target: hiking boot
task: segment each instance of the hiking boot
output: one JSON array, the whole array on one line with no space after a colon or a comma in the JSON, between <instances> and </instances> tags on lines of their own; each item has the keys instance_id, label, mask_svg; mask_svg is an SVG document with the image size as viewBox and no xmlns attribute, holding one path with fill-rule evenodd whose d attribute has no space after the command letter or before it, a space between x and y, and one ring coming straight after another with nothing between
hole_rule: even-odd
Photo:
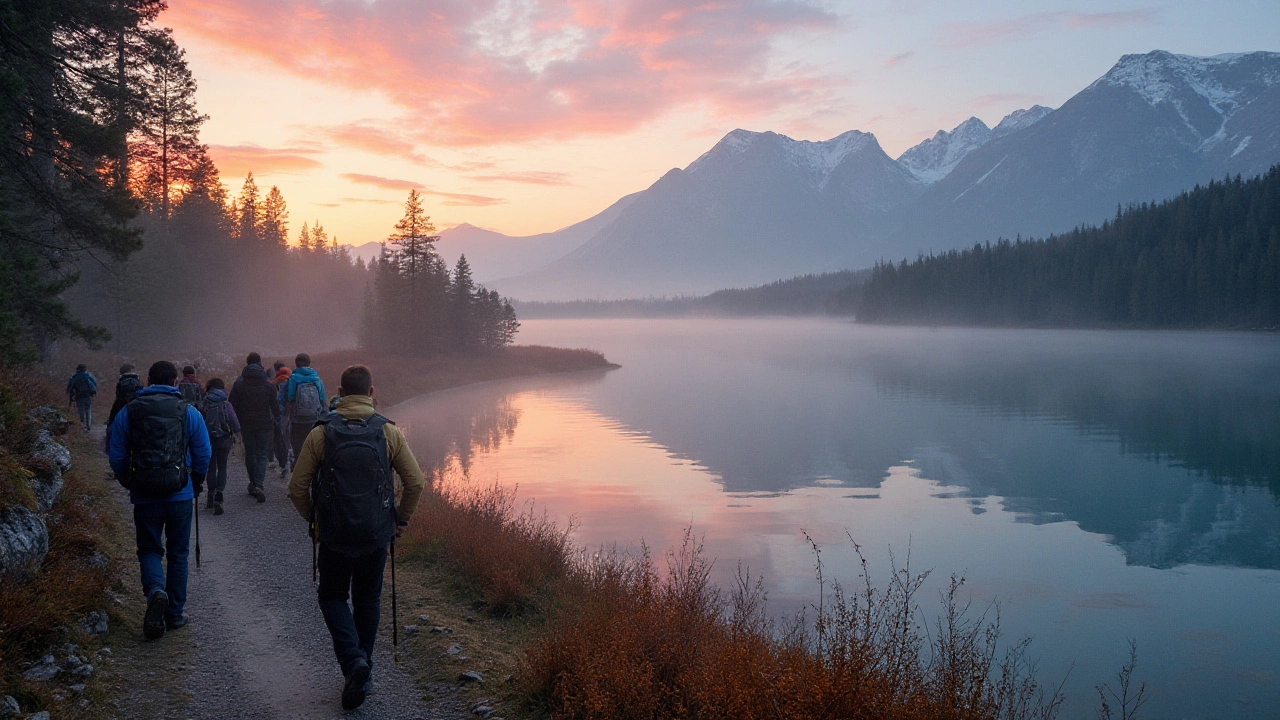
<instances>
[{"instance_id":1,"label":"hiking boot","mask_svg":"<svg viewBox=\"0 0 1280 720\"><path fill-rule=\"evenodd\" d=\"M146 610L143 621L143 630L145 638L154 640L163 637L165 630L165 616L168 606L168 596L164 590L157 589L149 596Z\"/></svg>"},{"instance_id":2,"label":"hiking boot","mask_svg":"<svg viewBox=\"0 0 1280 720\"><path fill-rule=\"evenodd\" d=\"M370 677L370 668L366 660L358 658L353 665L345 680L341 701L344 710L353 710L357 708L364 702L366 695L365 687Z\"/></svg>"},{"instance_id":3,"label":"hiking boot","mask_svg":"<svg viewBox=\"0 0 1280 720\"><path fill-rule=\"evenodd\" d=\"M166 615L164 619L164 624L168 630L175 630L184 627L188 622L187 616L179 614L181 615L173 616Z\"/></svg>"},{"instance_id":4,"label":"hiking boot","mask_svg":"<svg viewBox=\"0 0 1280 720\"><path fill-rule=\"evenodd\" d=\"M256 498L259 503L265 502L266 498L264 491L260 488L256 487L251 487L249 493L251 495Z\"/></svg>"},{"instance_id":5,"label":"hiking boot","mask_svg":"<svg viewBox=\"0 0 1280 720\"><path fill-rule=\"evenodd\" d=\"M210 492L208 495L205 506L206 509L210 509L214 507L215 500L214 493Z\"/></svg>"},{"instance_id":6,"label":"hiking boot","mask_svg":"<svg viewBox=\"0 0 1280 720\"><path fill-rule=\"evenodd\" d=\"M214 508L213 513L216 516L223 514L224 510L223 505L221 501L215 501L213 507Z\"/></svg>"}]
</instances>

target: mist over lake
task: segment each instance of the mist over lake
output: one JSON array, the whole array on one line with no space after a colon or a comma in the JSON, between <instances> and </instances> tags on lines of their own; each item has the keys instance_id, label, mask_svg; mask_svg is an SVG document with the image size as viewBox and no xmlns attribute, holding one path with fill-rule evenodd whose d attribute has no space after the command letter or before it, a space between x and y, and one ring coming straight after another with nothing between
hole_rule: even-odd
<instances>
[{"instance_id":1,"label":"mist over lake","mask_svg":"<svg viewBox=\"0 0 1280 720\"><path fill-rule=\"evenodd\" d=\"M425 396L385 410L405 430L417 456L446 483L502 484L564 521L575 519L575 540L588 548L615 543L637 550L642 539L656 555L676 545L687 526L704 538L717 580L726 584L740 563L764 578L774 614L788 616L817 599L813 554L803 533L820 543L827 580L858 585L858 559L845 532L864 548L875 584L885 585L893 562L933 573L921 617L932 621L940 609L933 590L958 573L977 609L997 601L1006 637L1033 636L1042 680L1053 686L1066 676L1067 718L1092 716L1093 685L1112 680L1133 637L1139 646L1138 676L1150 684L1149 717L1275 718L1280 699L1280 338L1273 334L992 330L867 327L835 320L526 320L522 342L602 350L621 369L488 383Z\"/></svg>"}]
</instances>

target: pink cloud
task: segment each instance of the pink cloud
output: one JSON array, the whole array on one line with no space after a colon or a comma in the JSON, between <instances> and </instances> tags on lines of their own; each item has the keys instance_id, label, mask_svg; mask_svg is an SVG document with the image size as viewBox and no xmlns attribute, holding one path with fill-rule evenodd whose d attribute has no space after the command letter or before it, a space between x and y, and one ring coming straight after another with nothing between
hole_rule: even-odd
<instances>
[{"instance_id":1,"label":"pink cloud","mask_svg":"<svg viewBox=\"0 0 1280 720\"><path fill-rule=\"evenodd\" d=\"M422 184L407 180L357 173L343 173L338 176L354 183L366 184L389 190L404 190L417 189L423 195L436 197L444 199L441 204L449 206L488 206L506 203L506 199L480 195L439 191L425 188ZM377 202L374 200L364 200L352 198L345 199L354 202Z\"/></svg>"},{"instance_id":2,"label":"pink cloud","mask_svg":"<svg viewBox=\"0 0 1280 720\"><path fill-rule=\"evenodd\" d=\"M320 162L308 156L316 154L317 150L307 146L272 148L249 144L243 145L209 145L208 151L224 178L241 177L252 171L260 175L289 174L306 171L323 166Z\"/></svg>"},{"instance_id":3,"label":"pink cloud","mask_svg":"<svg viewBox=\"0 0 1280 720\"><path fill-rule=\"evenodd\" d=\"M374 154L410 160L420 165L437 167L439 163L419 153L414 143L399 130L385 127L376 121L359 121L340 125L307 127L302 131L309 140L322 139L334 144Z\"/></svg>"},{"instance_id":4,"label":"pink cloud","mask_svg":"<svg viewBox=\"0 0 1280 720\"><path fill-rule=\"evenodd\" d=\"M469 179L482 182L502 182L552 186L564 186L572 184L567 173L550 171L518 171L503 173L468 175Z\"/></svg>"},{"instance_id":5,"label":"pink cloud","mask_svg":"<svg viewBox=\"0 0 1280 720\"><path fill-rule=\"evenodd\" d=\"M693 3L675 0L478 0L474 2L405 0L187 0L174 4L163 19L185 35L218 44L228 51L259 58L298 75L353 89L381 91L405 109L419 130L414 139L432 143L487 144L561 138L587 133L622 133L682 106L699 105L716 114L764 112L825 95L840 81L801 71L778 78L769 67L774 42L784 35L830 29L840 22L835 15L800 0L721 0ZM385 138L354 134L347 141L381 143Z\"/></svg>"},{"instance_id":6,"label":"pink cloud","mask_svg":"<svg viewBox=\"0 0 1280 720\"><path fill-rule=\"evenodd\" d=\"M915 52L910 51L895 55L887 59L882 65L886 68L894 68L906 63L908 61L915 55Z\"/></svg>"},{"instance_id":7,"label":"pink cloud","mask_svg":"<svg viewBox=\"0 0 1280 720\"><path fill-rule=\"evenodd\" d=\"M977 47L1019 40L1045 31L1062 28L1108 28L1151 25L1157 20L1157 12L1153 9L1139 9L1137 10L1090 13L1055 11L1029 14L991 23L962 23L952 24L947 27L945 39L940 43L943 47L954 48Z\"/></svg>"}]
</instances>

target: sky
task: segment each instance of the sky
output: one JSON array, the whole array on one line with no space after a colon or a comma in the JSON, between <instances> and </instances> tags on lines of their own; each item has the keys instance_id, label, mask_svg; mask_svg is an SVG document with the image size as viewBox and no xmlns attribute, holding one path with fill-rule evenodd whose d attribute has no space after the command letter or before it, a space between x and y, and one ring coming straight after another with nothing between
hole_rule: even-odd
<instances>
[{"instance_id":1,"label":"sky","mask_svg":"<svg viewBox=\"0 0 1280 720\"><path fill-rule=\"evenodd\" d=\"M278 185L289 204L291 239L303 223L319 222L342 243L384 240L401 214L409 188L418 188L438 229L467 223L518 236L552 231L593 216L619 198L647 187L673 167L685 167L733 129L770 130L801 140L824 140L854 128L873 133L892 157L937 132L976 116L993 127L1007 113L1036 104L1057 107L1108 70L1122 55L1159 49L1195 55L1280 49L1280 2L1273 0L1162 1L930 0L805 1L801 0L173 0L158 22L172 28L200 85L197 102L209 117L202 136L233 193L251 170L260 189Z\"/></svg>"}]
</instances>

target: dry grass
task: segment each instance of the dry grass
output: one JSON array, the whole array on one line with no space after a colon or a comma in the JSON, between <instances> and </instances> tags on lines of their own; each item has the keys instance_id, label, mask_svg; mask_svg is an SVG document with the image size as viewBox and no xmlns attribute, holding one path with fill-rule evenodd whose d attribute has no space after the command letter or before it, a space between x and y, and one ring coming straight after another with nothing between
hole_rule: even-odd
<instances>
[{"instance_id":1,"label":"dry grass","mask_svg":"<svg viewBox=\"0 0 1280 720\"><path fill-rule=\"evenodd\" d=\"M491 614L506 614L531 607L538 598L548 598L554 585L563 580L570 563L571 547L568 528L560 528L545 515L537 514L531 506L517 507L513 494L496 485L477 490L447 488L425 491L403 544L413 554L442 560L455 567L477 590Z\"/></svg>"},{"instance_id":2,"label":"dry grass","mask_svg":"<svg viewBox=\"0 0 1280 720\"><path fill-rule=\"evenodd\" d=\"M758 718L765 719L857 718L964 720L1055 717L1061 699L1057 692L1045 692L1034 679L1034 669L1027 664L1025 641L1001 648L998 621L974 616L957 601L962 580L954 579L943 603L943 616L929 633L921 623L915 596L926 578L905 568L894 572L887 589L878 592L864 572L864 587L851 595L838 585L823 589L813 622L801 617L781 628L766 617L760 584L743 574L728 595L709 581L710 565L689 533L681 550L669 553L663 574L647 553L636 559L606 553L584 558L572 568L576 591L531 650L521 681L531 703L558 718Z\"/></svg>"},{"instance_id":3,"label":"dry grass","mask_svg":"<svg viewBox=\"0 0 1280 720\"><path fill-rule=\"evenodd\" d=\"M371 368L378 400L381 405L389 406L424 393L492 380L523 376L614 367L599 352L583 349L566 349L538 346L512 346L490 354L472 355L410 356L383 355L360 350L345 350L312 355L312 363L330 392L336 392L341 372L350 365L363 364ZM283 359L292 365L292 357Z\"/></svg>"},{"instance_id":4,"label":"dry grass","mask_svg":"<svg viewBox=\"0 0 1280 720\"><path fill-rule=\"evenodd\" d=\"M100 454L87 437L75 431L64 439L77 461L64 477L64 488L45 519L49 530L49 552L41 567L25 579L7 578L0 585L0 682L5 692L19 698L24 707L51 705L50 688L24 682L18 673L26 661L43 653L49 645L60 642L85 642L75 623L90 611L103 609L119 566L103 540L116 532L120 521L115 502L86 459ZM22 466L37 428L25 418L27 408L59 397L57 383L22 371L6 370L0 378L0 412L5 422L0 438L0 485L6 486L0 496L22 499L24 493L13 486L25 486L25 475L11 471Z\"/></svg>"}]
</instances>

